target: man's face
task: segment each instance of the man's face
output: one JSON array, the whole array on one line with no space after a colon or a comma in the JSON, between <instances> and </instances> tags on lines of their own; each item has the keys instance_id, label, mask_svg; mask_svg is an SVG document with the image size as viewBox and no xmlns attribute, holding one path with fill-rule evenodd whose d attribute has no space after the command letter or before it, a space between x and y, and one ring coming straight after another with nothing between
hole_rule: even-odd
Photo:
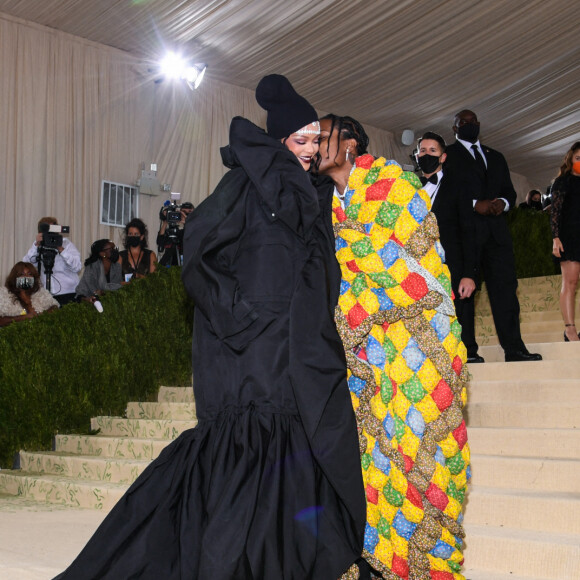
<instances>
[{"instance_id":1,"label":"man's face","mask_svg":"<svg viewBox=\"0 0 580 580\"><path fill-rule=\"evenodd\" d=\"M444 154L440 145L436 140L432 139L423 139L420 144L418 153L418 157L421 157L427 154L440 158L441 165L446 159L446 154Z\"/></svg>"},{"instance_id":2,"label":"man's face","mask_svg":"<svg viewBox=\"0 0 580 580\"><path fill-rule=\"evenodd\" d=\"M469 124L474 124L479 126L480 124L475 113L469 110L464 110L456 115L453 130L456 134L458 129L458 128L464 125Z\"/></svg>"}]
</instances>

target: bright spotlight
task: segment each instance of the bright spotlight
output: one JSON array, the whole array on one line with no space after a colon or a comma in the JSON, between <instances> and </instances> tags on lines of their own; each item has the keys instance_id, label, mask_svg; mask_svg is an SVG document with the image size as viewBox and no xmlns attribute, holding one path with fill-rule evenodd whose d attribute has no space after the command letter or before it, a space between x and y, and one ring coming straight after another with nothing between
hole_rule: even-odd
<instances>
[{"instance_id":1,"label":"bright spotlight","mask_svg":"<svg viewBox=\"0 0 580 580\"><path fill-rule=\"evenodd\" d=\"M184 78L191 89L197 89L201 83L208 65L200 63L191 66L186 69L184 74L182 78Z\"/></svg>"},{"instance_id":2,"label":"bright spotlight","mask_svg":"<svg viewBox=\"0 0 580 580\"><path fill-rule=\"evenodd\" d=\"M185 63L181 57L175 53L169 52L164 59L160 62L160 71L166 78L177 79L181 78L182 73L185 67Z\"/></svg>"},{"instance_id":3,"label":"bright spotlight","mask_svg":"<svg viewBox=\"0 0 580 580\"><path fill-rule=\"evenodd\" d=\"M185 80L188 85L192 90L198 88L204 76L207 66L205 63L188 64L181 56L173 52L169 52L165 58L160 62L159 71L165 78Z\"/></svg>"}]
</instances>

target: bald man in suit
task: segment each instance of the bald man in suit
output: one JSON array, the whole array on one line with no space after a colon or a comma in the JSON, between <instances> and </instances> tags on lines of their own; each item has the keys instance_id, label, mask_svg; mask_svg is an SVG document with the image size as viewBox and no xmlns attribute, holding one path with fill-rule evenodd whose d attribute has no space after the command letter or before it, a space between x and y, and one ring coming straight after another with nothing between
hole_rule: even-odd
<instances>
[{"instance_id":1,"label":"bald man in suit","mask_svg":"<svg viewBox=\"0 0 580 580\"><path fill-rule=\"evenodd\" d=\"M520 308L516 292L518 284L516 274L512 240L504 213L516 203L516 193L513 187L507 163L502 154L480 143L478 139L480 124L475 113L469 110L462 110L455 117L453 128L457 141L447 147L444 170L467 189L473 206L473 220L478 268L486 283L493 317L499 341L504 351L506 362L521 361L537 361L542 359L541 355L529 352L522 340L519 319ZM472 300L464 315L464 340L468 355L468 363L485 362L478 352L478 347L475 337L474 308Z\"/></svg>"}]
</instances>

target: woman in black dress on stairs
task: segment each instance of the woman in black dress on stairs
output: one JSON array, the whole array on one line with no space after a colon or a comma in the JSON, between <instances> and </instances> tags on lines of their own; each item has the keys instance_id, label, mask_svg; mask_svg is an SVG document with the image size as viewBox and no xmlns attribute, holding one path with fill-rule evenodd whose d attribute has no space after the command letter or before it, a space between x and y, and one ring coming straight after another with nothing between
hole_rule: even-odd
<instances>
[{"instance_id":1,"label":"woman in black dress on stairs","mask_svg":"<svg viewBox=\"0 0 580 580\"><path fill-rule=\"evenodd\" d=\"M125 494L69 569L58 579L223 580L337 580L361 554L366 512L355 419L346 382L344 351L334 324L333 312L338 296L340 273L335 258L330 216L330 199L319 199L306 171L318 150L319 123L314 108L296 92L285 77L270 74L259 83L255 98L268 112L267 133L245 119L236 116L230 126L230 145L222 149L223 163L230 169L216 189L189 217L185 226L183 280L196 305L193 344L194 392L199 423L167 447Z\"/></svg>"},{"instance_id":2,"label":"woman in black dress on stairs","mask_svg":"<svg viewBox=\"0 0 580 580\"><path fill-rule=\"evenodd\" d=\"M580 141L573 143L566 155L558 176L554 182L551 189L552 198L551 223L553 239L553 255L560 264L562 275L562 285L560 297L560 307L565 326L564 341L578 341L579 339L575 323L575 297L576 289L580 275Z\"/></svg>"}]
</instances>

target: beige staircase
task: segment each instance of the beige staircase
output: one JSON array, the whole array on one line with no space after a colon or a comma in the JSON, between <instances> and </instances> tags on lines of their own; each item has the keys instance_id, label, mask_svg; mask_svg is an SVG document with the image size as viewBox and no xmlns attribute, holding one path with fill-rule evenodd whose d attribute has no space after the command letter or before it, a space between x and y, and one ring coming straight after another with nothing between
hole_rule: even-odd
<instances>
[{"instance_id":1,"label":"beige staircase","mask_svg":"<svg viewBox=\"0 0 580 580\"><path fill-rule=\"evenodd\" d=\"M57 435L55 439L55 450L51 452L20 452L20 470L0 470L0 494L16 496L29 500L79 507L110 510L130 485L142 472L152 459L158 456L162 449L183 431L197 425L192 387L160 387L157 403L128 403L126 417L96 417L91 420L91 428L98 435Z\"/></svg>"},{"instance_id":2,"label":"beige staircase","mask_svg":"<svg viewBox=\"0 0 580 580\"><path fill-rule=\"evenodd\" d=\"M478 298L477 325L482 354L488 362L472 366L467 415L472 456L472 479L465 512L465 577L470 580L580 580L580 343L563 343L563 326L558 308L559 276L521 280L519 292L524 339L530 350L544 355L542 362L503 363L503 350L498 346L485 292ZM161 387L157 403L129 403L126 418L96 417L90 422L97 435L57 435L54 452L47 453L21 452L21 471L0 471L0 497L8 495L28 508L31 502L50 502L61 510L67 505L109 510L154 456L182 431L196 424L192 389ZM70 560L78 552L78 546L70 549ZM11 578L22 578L18 570Z\"/></svg>"},{"instance_id":3,"label":"beige staircase","mask_svg":"<svg viewBox=\"0 0 580 580\"><path fill-rule=\"evenodd\" d=\"M519 294L523 337L530 351L542 353L544 360L539 362L504 363L502 350L498 345L486 294L482 293L477 302L477 324L480 353L486 360L486 364L472 365L469 370L472 376L468 389L467 422L472 455L472 479L465 511L466 544L465 551L465 577L470 580L580 580L580 343L563 343L563 325L558 304L560 276L520 280Z\"/></svg>"}]
</instances>

